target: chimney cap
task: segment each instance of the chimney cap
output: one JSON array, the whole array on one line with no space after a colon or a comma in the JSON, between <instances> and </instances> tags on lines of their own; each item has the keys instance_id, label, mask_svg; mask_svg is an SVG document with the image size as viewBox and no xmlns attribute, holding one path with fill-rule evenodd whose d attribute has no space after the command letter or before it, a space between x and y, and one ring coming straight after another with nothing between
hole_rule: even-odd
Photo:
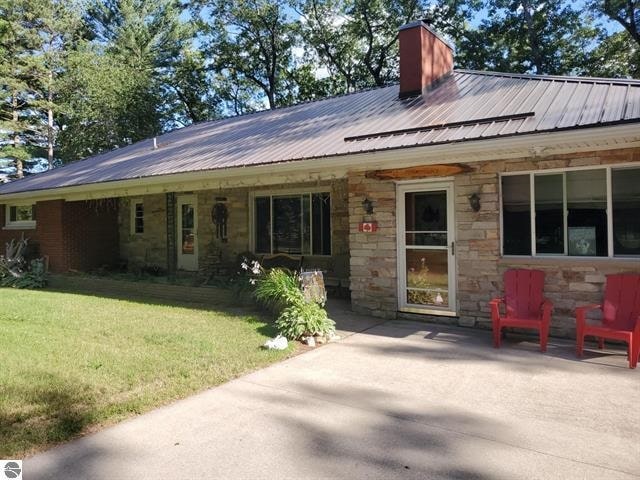
<instances>
[{"instance_id":1,"label":"chimney cap","mask_svg":"<svg viewBox=\"0 0 640 480\"><path fill-rule=\"evenodd\" d=\"M454 53L455 48L440 34L434 29L430 26L428 24L425 20L421 19L422 20L416 20L403 25L399 27L399 31L407 30L418 27L422 27L424 28L440 40L444 44Z\"/></svg>"}]
</instances>

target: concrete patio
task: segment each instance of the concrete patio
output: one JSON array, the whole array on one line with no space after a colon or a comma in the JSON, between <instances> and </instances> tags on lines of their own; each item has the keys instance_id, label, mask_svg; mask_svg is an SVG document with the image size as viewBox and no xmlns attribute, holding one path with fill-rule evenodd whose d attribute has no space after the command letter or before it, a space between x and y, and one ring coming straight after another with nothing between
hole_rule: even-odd
<instances>
[{"instance_id":1,"label":"concrete patio","mask_svg":"<svg viewBox=\"0 0 640 480\"><path fill-rule=\"evenodd\" d=\"M584 361L575 360L572 343L551 340L548 354L539 354L535 342L508 337L502 350L491 349L490 332L405 321L381 321L352 315L340 303L331 309L345 338L205 392L25 460L25 479L292 478L330 478L583 479L627 479L640 477L640 377L638 371L629 370L623 351L588 352Z\"/></svg>"}]
</instances>

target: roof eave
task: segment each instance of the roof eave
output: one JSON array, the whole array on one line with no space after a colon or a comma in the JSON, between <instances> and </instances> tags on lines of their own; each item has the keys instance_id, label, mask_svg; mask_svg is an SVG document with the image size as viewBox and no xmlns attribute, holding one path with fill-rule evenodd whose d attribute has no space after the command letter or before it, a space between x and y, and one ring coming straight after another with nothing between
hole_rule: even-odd
<instances>
[{"instance_id":1,"label":"roof eave","mask_svg":"<svg viewBox=\"0 0 640 480\"><path fill-rule=\"evenodd\" d=\"M0 195L0 203L16 200L30 199L36 201L59 199L74 200L91 199L215 188L246 186L264 186L293 181L303 181L310 176L317 180L337 178L345 175L349 170L375 169L389 166L400 167L434 163L473 162L514 158L548 156L575 152L640 147L640 131L637 122L602 127L586 128L525 134L506 137L497 137L431 145L405 146L380 150L286 161L257 165L169 174L95 183L50 189L26 191Z\"/></svg>"}]
</instances>

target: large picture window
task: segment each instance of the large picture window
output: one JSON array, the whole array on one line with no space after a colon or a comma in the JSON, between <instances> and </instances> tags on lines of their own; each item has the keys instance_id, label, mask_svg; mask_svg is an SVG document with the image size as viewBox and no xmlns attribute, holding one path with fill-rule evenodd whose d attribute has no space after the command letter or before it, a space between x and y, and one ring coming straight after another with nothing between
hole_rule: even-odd
<instances>
[{"instance_id":1,"label":"large picture window","mask_svg":"<svg viewBox=\"0 0 640 480\"><path fill-rule=\"evenodd\" d=\"M5 227L19 229L31 229L36 227L36 207L32 204L24 204L22 205L8 205L6 208L6 216Z\"/></svg>"},{"instance_id":2,"label":"large picture window","mask_svg":"<svg viewBox=\"0 0 640 480\"><path fill-rule=\"evenodd\" d=\"M254 248L256 254L284 253L292 255L331 255L331 202L329 192L316 193L290 194L256 196L254 200Z\"/></svg>"},{"instance_id":3,"label":"large picture window","mask_svg":"<svg viewBox=\"0 0 640 480\"><path fill-rule=\"evenodd\" d=\"M501 179L502 207L502 249L504 255L601 257L624 256L640 256L640 168L601 167L601 168L505 175Z\"/></svg>"}]
</instances>

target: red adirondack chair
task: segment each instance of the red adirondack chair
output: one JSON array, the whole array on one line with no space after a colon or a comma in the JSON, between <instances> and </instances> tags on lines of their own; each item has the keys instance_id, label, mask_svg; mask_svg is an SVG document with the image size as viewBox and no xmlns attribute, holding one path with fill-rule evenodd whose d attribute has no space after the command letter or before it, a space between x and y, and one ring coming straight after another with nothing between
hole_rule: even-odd
<instances>
[{"instance_id":1,"label":"red adirondack chair","mask_svg":"<svg viewBox=\"0 0 640 480\"><path fill-rule=\"evenodd\" d=\"M553 303L543 296L545 272L539 270L517 269L512 269L505 272L504 277L504 288L505 294L503 298L497 298L490 301L493 328L494 348L500 348L503 327L515 327L538 330L540 339L540 348L542 352L546 352ZM504 305L504 316L501 311L500 305Z\"/></svg>"},{"instance_id":2,"label":"red adirondack chair","mask_svg":"<svg viewBox=\"0 0 640 480\"><path fill-rule=\"evenodd\" d=\"M604 348L604 338L625 341L628 345L629 368L636 368L640 354L640 274L616 274L607 276L605 290L604 303L581 306L576 308L577 334L577 355L582 358L585 336L593 336L597 338L600 349ZM587 323L586 312L599 308L602 313L602 319L599 324Z\"/></svg>"}]
</instances>

